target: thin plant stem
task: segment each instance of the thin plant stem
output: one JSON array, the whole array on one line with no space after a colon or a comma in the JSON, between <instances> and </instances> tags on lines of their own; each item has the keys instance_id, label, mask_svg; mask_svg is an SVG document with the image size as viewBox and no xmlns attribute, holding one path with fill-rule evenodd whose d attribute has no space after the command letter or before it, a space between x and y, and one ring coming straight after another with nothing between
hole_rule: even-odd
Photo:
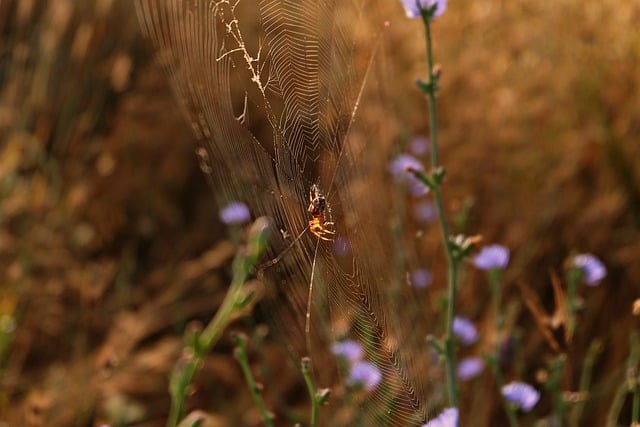
<instances>
[{"instance_id":1,"label":"thin plant stem","mask_svg":"<svg viewBox=\"0 0 640 427\"><path fill-rule=\"evenodd\" d=\"M455 344L453 334L453 322L455 310L458 264L453 254L450 238L449 228L445 217L440 184L436 184L432 189L439 220L441 234L443 241L448 268L447 283L448 290L447 294L448 298L445 329L446 333L444 346L445 356L447 389L449 405L457 408L457 393L455 379ZM434 71L430 18L423 14L423 18L425 29L427 62L429 79L426 91L428 103L431 150L431 167L434 172L439 169L437 113L435 96L437 81Z\"/></svg>"},{"instance_id":2,"label":"thin plant stem","mask_svg":"<svg viewBox=\"0 0 640 427\"><path fill-rule=\"evenodd\" d=\"M602 343L599 339L595 339L590 345L585 357L584 366L581 373L579 388L579 393L583 395L583 396L572 408L569 418L569 423L571 427L578 427L580 424L580 419L583 411L586 405L590 388L593 369L596 359L602 350Z\"/></svg>"},{"instance_id":3,"label":"thin plant stem","mask_svg":"<svg viewBox=\"0 0 640 427\"><path fill-rule=\"evenodd\" d=\"M491 363L493 369L494 377L499 391L499 393L504 385L504 379L500 367L500 351L501 347L503 326L504 324L501 304L500 269L491 269L488 273L488 278L492 292L492 296L494 308L494 329L497 337L495 341ZM506 399L501 398L511 427L518 427L518 423L514 407L508 403Z\"/></svg>"},{"instance_id":4,"label":"thin plant stem","mask_svg":"<svg viewBox=\"0 0 640 427\"><path fill-rule=\"evenodd\" d=\"M310 424L310 427L317 427L318 423L320 405L324 403L328 397L328 390L317 391L314 384L311 375L311 359L307 357L304 357L301 362L301 368L302 372L312 404Z\"/></svg>"},{"instance_id":5,"label":"thin plant stem","mask_svg":"<svg viewBox=\"0 0 640 427\"><path fill-rule=\"evenodd\" d=\"M171 403L170 412L167 421L167 427L176 427L180 421L184 416L184 404L188 394L188 390L197 369L199 359L195 357L190 349L186 348L183 351L183 355L174 368L170 381L170 387Z\"/></svg>"},{"instance_id":6,"label":"thin plant stem","mask_svg":"<svg viewBox=\"0 0 640 427\"><path fill-rule=\"evenodd\" d=\"M514 406L510 404L506 399L502 397L501 399L502 401L511 427L518 427L519 425L516 415ZM501 390L504 384L504 380L500 368L499 359L496 358L492 361L495 380L498 386L498 389Z\"/></svg>"},{"instance_id":7,"label":"thin plant stem","mask_svg":"<svg viewBox=\"0 0 640 427\"><path fill-rule=\"evenodd\" d=\"M632 421L632 425L638 425L640 418L640 386L636 378L636 383L633 390L632 405L632 415L631 419Z\"/></svg>"},{"instance_id":8,"label":"thin plant stem","mask_svg":"<svg viewBox=\"0 0 640 427\"><path fill-rule=\"evenodd\" d=\"M637 422L640 402L637 402L638 398L638 379L637 368L640 357L640 344L636 333L632 332L630 336L630 350L626 364L626 373L624 379L617 389L614 398L607 415L606 426L611 427L618 425L617 421L623 406L626 394L631 391L633 393L632 402L632 422Z\"/></svg>"},{"instance_id":9,"label":"thin plant stem","mask_svg":"<svg viewBox=\"0 0 640 427\"><path fill-rule=\"evenodd\" d=\"M171 407L167 423L167 427L176 427L184 415L185 403L189 388L198 369L206 355L218 341L229 324L234 318L249 311L252 300L252 296L244 286L266 246L268 223L262 218L258 218L254 223L251 229L247 246L239 252L233 263L233 277L232 282L223 302L213 318L201 333L191 330L187 334L186 345L183 351L183 355L174 368L170 381Z\"/></svg>"},{"instance_id":10,"label":"thin plant stem","mask_svg":"<svg viewBox=\"0 0 640 427\"><path fill-rule=\"evenodd\" d=\"M626 383L621 383L617 388L614 394L614 396L606 418L605 425L607 427L614 427L618 426L617 420L622 409L626 393L628 392Z\"/></svg>"},{"instance_id":11,"label":"thin plant stem","mask_svg":"<svg viewBox=\"0 0 640 427\"><path fill-rule=\"evenodd\" d=\"M445 358L448 398L449 396L449 403L451 407L457 407L457 392L455 380L455 343L453 331L453 321L455 313L456 286L457 270L457 265L452 259L448 267L448 297L447 308L446 327L445 350Z\"/></svg>"},{"instance_id":12,"label":"thin plant stem","mask_svg":"<svg viewBox=\"0 0 640 427\"><path fill-rule=\"evenodd\" d=\"M491 269L488 274L491 289L494 308L494 328L497 336L495 349L496 353L499 351L501 342L504 322L504 317L502 311L502 303L500 281L500 269Z\"/></svg>"},{"instance_id":13,"label":"thin plant stem","mask_svg":"<svg viewBox=\"0 0 640 427\"><path fill-rule=\"evenodd\" d=\"M234 356L238 361L255 403L261 415L263 421L266 427L273 427L273 417L267 409L261 393L262 388L263 387L256 382L249 365L246 346L246 337L238 333L235 338L235 345Z\"/></svg>"},{"instance_id":14,"label":"thin plant stem","mask_svg":"<svg viewBox=\"0 0 640 427\"><path fill-rule=\"evenodd\" d=\"M566 411L567 403L564 397L564 394L562 390L562 379L566 362L566 355L563 354L550 361L549 366L549 379L547 383L547 387L551 392L552 397L553 413L552 418L561 426L564 422Z\"/></svg>"},{"instance_id":15,"label":"thin plant stem","mask_svg":"<svg viewBox=\"0 0 640 427\"><path fill-rule=\"evenodd\" d=\"M568 274L567 281L567 295L568 307L567 332L569 337L573 337L575 335L576 325L576 315L578 310L577 301L577 286L581 276L581 270L577 268L571 268Z\"/></svg>"},{"instance_id":16,"label":"thin plant stem","mask_svg":"<svg viewBox=\"0 0 640 427\"><path fill-rule=\"evenodd\" d=\"M637 425L640 418L640 378L638 374L638 369L637 367L640 354L640 344L636 333L631 333L630 340L630 353L627 365L627 375L629 388L632 393L632 412L631 417L632 425Z\"/></svg>"}]
</instances>

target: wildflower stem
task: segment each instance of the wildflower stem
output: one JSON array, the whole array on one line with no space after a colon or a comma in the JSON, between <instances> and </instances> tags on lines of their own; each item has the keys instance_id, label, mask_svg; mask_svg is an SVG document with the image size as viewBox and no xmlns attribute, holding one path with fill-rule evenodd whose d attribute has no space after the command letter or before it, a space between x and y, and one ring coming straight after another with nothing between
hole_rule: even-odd
<instances>
[{"instance_id":1,"label":"wildflower stem","mask_svg":"<svg viewBox=\"0 0 640 427\"><path fill-rule=\"evenodd\" d=\"M450 407L457 407L457 394L455 382L455 348L453 334L453 321L455 313L455 309L458 263L453 254L453 250L450 240L450 234L444 211L440 184L433 186L432 191L438 216L448 267L447 285L448 289L448 306L446 319L445 358L448 398ZM434 72L431 31L430 24L430 17L423 13L423 20L425 28L427 62L429 79L428 84L422 86L428 101L431 153L431 166L434 171L439 169L437 114L435 96L438 78Z\"/></svg>"},{"instance_id":2,"label":"wildflower stem","mask_svg":"<svg viewBox=\"0 0 640 427\"><path fill-rule=\"evenodd\" d=\"M510 427L518 427L519 425L516 415L516 408L511 404L503 397L502 399L508 419ZM498 389L501 390L504 385L504 381L500 367L499 359L493 359L493 368L495 380L498 386Z\"/></svg>"},{"instance_id":3,"label":"wildflower stem","mask_svg":"<svg viewBox=\"0 0 640 427\"><path fill-rule=\"evenodd\" d=\"M564 424L567 403L564 397L564 394L562 390L562 378L564 371L566 360L566 355L560 355L549 362L549 378L547 382L547 387L550 391L552 396L553 413L552 417L559 426Z\"/></svg>"},{"instance_id":4,"label":"wildflower stem","mask_svg":"<svg viewBox=\"0 0 640 427\"><path fill-rule=\"evenodd\" d=\"M259 218L253 225L246 248L239 252L233 263L233 280L224 300L213 318L202 332L191 330L187 331L183 355L174 368L170 382L171 408L167 423L167 427L175 427L184 416L185 401L188 394L188 390L197 370L206 355L218 341L229 324L234 318L245 313L250 309L251 295L244 286L250 274L266 246L266 233L267 227L265 221Z\"/></svg>"},{"instance_id":5,"label":"wildflower stem","mask_svg":"<svg viewBox=\"0 0 640 427\"><path fill-rule=\"evenodd\" d=\"M640 386L636 378L636 383L633 390L632 405L632 415L631 419L632 421L632 425L638 425L640 418Z\"/></svg>"},{"instance_id":6,"label":"wildflower stem","mask_svg":"<svg viewBox=\"0 0 640 427\"><path fill-rule=\"evenodd\" d=\"M567 296L568 306L567 333L569 337L573 337L575 333L576 325L577 301L577 286L581 276L581 270L574 267L569 270L567 278Z\"/></svg>"},{"instance_id":7,"label":"wildflower stem","mask_svg":"<svg viewBox=\"0 0 640 427\"><path fill-rule=\"evenodd\" d=\"M627 374L629 390L632 392L632 412L631 417L632 425L636 425L640 420L640 378L637 367L640 354L640 345L637 334L632 332L630 339L630 355L627 364Z\"/></svg>"},{"instance_id":8,"label":"wildflower stem","mask_svg":"<svg viewBox=\"0 0 640 427\"><path fill-rule=\"evenodd\" d=\"M310 424L310 427L317 427L318 423L319 411L319 406L327 400L323 396L322 391L317 391L314 386L312 377L311 376L310 368L311 362L310 358L306 357L301 360L301 368L302 372L312 404Z\"/></svg>"},{"instance_id":9,"label":"wildflower stem","mask_svg":"<svg viewBox=\"0 0 640 427\"><path fill-rule=\"evenodd\" d=\"M504 379L500 367L500 353L502 341L502 332L504 323L503 318L501 303L500 274L500 269L496 268L491 268L488 273L488 278L492 292L492 296L494 308L494 328L496 336L491 359L491 364L494 376L498 389L501 390L504 385ZM510 404L504 397L502 399L509 422L510 427L516 427L519 425L517 419L514 406Z\"/></svg>"},{"instance_id":10,"label":"wildflower stem","mask_svg":"<svg viewBox=\"0 0 640 427\"><path fill-rule=\"evenodd\" d=\"M606 418L605 425L607 427L616 427L619 425L617 421L619 417L627 392L627 386L623 383L618 386L615 392Z\"/></svg>"},{"instance_id":11,"label":"wildflower stem","mask_svg":"<svg viewBox=\"0 0 640 427\"><path fill-rule=\"evenodd\" d=\"M640 392L638 382L637 366L640 359L640 344L636 333L632 332L630 338L630 351L626 361L627 371L624 380L618 387L614 395L614 397L608 412L605 425L608 427L614 427L618 425L618 419L624 403L625 398L629 391L633 392L632 409L632 422L638 422L640 407L640 399L638 395ZM630 384L630 380L633 380L634 384ZM630 386L634 387L630 390Z\"/></svg>"},{"instance_id":12,"label":"wildflower stem","mask_svg":"<svg viewBox=\"0 0 640 427\"><path fill-rule=\"evenodd\" d=\"M433 169L435 169L439 166L437 122L437 113L435 101L436 83L433 70L434 68L432 46L432 41L430 25L430 20L424 20L425 25L426 47L427 61L429 80L427 95L429 106L429 120L430 132L431 154L431 161Z\"/></svg>"},{"instance_id":13,"label":"wildflower stem","mask_svg":"<svg viewBox=\"0 0 640 427\"><path fill-rule=\"evenodd\" d=\"M579 387L579 391L583 396L572 408L569 418L569 425L572 427L578 427L580 424L580 418L585 407L588 396L593 368L597 357L602 350L602 343L599 339L595 339L590 345L585 357L584 366L581 373Z\"/></svg>"},{"instance_id":14,"label":"wildflower stem","mask_svg":"<svg viewBox=\"0 0 640 427\"><path fill-rule=\"evenodd\" d=\"M448 294L447 309L446 328L445 351L446 376L447 380L447 387L450 407L457 407L457 393L455 379L455 343L453 331L453 321L455 314L456 286L457 274L457 264L447 249L448 257ZM448 246L448 242L444 243Z\"/></svg>"},{"instance_id":15,"label":"wildflower stem","mask_svg":"<svg viewBox=\"0 0 640 427\"><path fill-rule=\"evenodd\" d=\"M489 271L488 276L492 293L492 297L494 306L494 326L497 337L495 344L496 357L500 349L502 337L502 332L504 323L501 304L500 273L500 269L494 268Z\"/></svg>"},{"instance_id":16,"label":"wildflower stem","mask_svg":"<svg viewBox=\"0 0 640 427\"><path fill-rule=\"evenodd\" d=\"M241 334L239 334L234 337L235 343L234 356L238 361L255 403L260 413L265 426L269 427L273 427L273 417L267 409L261 394L262 386L256 382L250 368L247 354L246 341L246 337Z\"/></svg>"}]
</instances>

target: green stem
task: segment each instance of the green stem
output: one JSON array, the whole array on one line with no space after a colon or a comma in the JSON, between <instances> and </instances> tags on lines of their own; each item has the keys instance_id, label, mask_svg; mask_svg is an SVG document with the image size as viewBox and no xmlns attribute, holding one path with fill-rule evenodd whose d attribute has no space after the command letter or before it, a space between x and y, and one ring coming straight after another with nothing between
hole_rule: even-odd
<instances>
[{"instance_id":1,"label":"green stem","mask_svg":"<svg viewBox=\"0 0 640 427\"><path fill-rule=\"evenodd\" d=\"M579 393L584 396L573 406L569 419L569 423L571 427L578 427L580 424L580 419L586 404L587 399L589 399L589 391L593 369L597 357L602 349L602 342L596 338L590 345L586 355L583 369L582 369L579 386Z\"/></svg>"},{"instance_id":2,"label":"green stem","mask_svg":"<svg viewBox=\"0 0 640 427\"><path fill-rule=\"evenodd\" d=\"M627 385L623 383L618 386L616 391L615 391L613 399L606 418L605 425L607 427L616 427L620 424L617 421L623 405L625 397L627 393Z\"/></svg>"},{"instance_id":3,"label":"green stem","mask_svg":"<svg viewBox=\"0 0 640 427\"><path fill-rule=\"evenodd\" d=\"M306 357L301 360L301 367L303 375L312 404L310 427L316 427L317 425L319 413L319 401L316 395L316 392L310 372L310 366L311 362L310 358Z\"/></svg>"},{"instance_id":4,"label":"green stem","mask_svg":"<svg viewBox=\"0 0 640 427\"><path fill-rule=\"evenodd\" d=\"M633 391L632 404L632 415L631 419L632 421L632 425L636 425L639 423L640 415L640 387L637 382Z\"/></svg>"},{"instance_id":5,"label":"green stem","mask_svg":"<svg viewBox=\"0 0 640 427\"><path fill-rule=\"evenodd\" d=\"M500 368L499 360L495 354L491 359L491 365L493 369L493 372L496 383L501 394L502 387L504 386L504 380ZM512 427L518 427L519 425L516 415L516 408L512 405L503 397L501 397L502 402L509 421L509 425Z\"/></svg>"},{"instance_id":6,"label":"green stem","mask_svg":"<svg viewBox=\"0 0 640 427\"><path fill-rule=\"evenodd\" d=\"M207 353L220 338L229 323L231 318L245 297L242 291L242 287L248 278L249 271L245 267L246 263L244 259L236 259L234 263L234 276L227 296L216 314L212 320L203 331L199 338L199 343L202 348L204 353Z\"/></svg>"},{"instance_id":7,"label":"green stem","mask_svg":"<svg viewBox=\"0 0 640 427\"><path fill-rule=\"evenodd\" d=\"M457 272L457 266L452 257L449 263L448 276L448 294L446 326L445 353L446 374L449 403L451 407L457 407L457 392L455 380L455 343L453 331L453 321L455 313L456 286Z\"/></svg>"},{"instance_id":8,"label":"green stem","mask_svg":"<svg viewBox=\"0 0 640 427\"><path fill-rule=\"evenodd\" d=\"M212 320L201 334L195 339L190 352L191 356L179 373L174 373L174 375L178 375L180 379L176 382L176 386L172 392L172 404L168 426L176 426L180 420L184 417L184 403L186 399L186 390L191 383L195 375L198 366L204 357L211 349L220 338L230 321L231 317L236 310L243 293L241 292L242 286L248 277L244 274L235 274L234 279L228 292L221 306ZM241 262L238 258L235 263Z\"/></svg>"},{"instance_id":9,"label":"green stem","mask_svg":"<svg viewBox=\"0 0 640 427\"><path fill-rule=\"evenodd\" d=\"M492 365L494 376L499 394L504 386L504 379L500 367L500 352L502 340L502 332L504 323L501 305L500 269L491 269L488 273L488 279L490 283L494 308L494 326L496 338L493 348ZM502 397L502 401L511 427L516 427L519 425L517 420L515 408Z\"/></svg>"},{"instance_id":10,"label":"green stem","mask_svg":"<svg viewBox=\"0 0 640 427\"><path fill-rule=\"evenodd\" d=\"M617 422L620 413L622 409L626 394L633 391L632 412L632 421L637 422L640 403L638 396L638 379L637 368L640 357L640 344L636 333L632 332L630 336L630 349L626 364L626 374L623 382L618 387L608 413L605 426L610 427L614 427L620 424ZM633 384L629 383L633 380Z\"/></svg>"},{"instance_id":11,"label":"green stem","mask_svg":"<svg viewBox=\"0 0 640 427\"><path fill-rule=\"evenodd\" d=\"M262 387L255 381L249 365L246 347L246 337L238 334L235 339L235 343L236 347L234 351L234 356L238 361L255 403L260 413L265 426L269 427L273 427L273 417L267 409L261 394Z\"/></svg>"},{"instance_id":12,"label":"green stem","mask_svg":"<svg viewBox=\"0 0 640 427\"><path fill-rule=\"evenodd\" d=\"M233 277L231 285L222 304L211 321L201 333L189 331L187 335L187 344L183 352L183 356L174 369L170 382L171 406L167 423L167 427L175 427L184 416L184 408L189 386L192 382L196 372L206 355L218 341L233 318L248 309L251 295L244 289L244 285L266 246L268 224L260 218L254 222L246 248L238 254L233 263Z\"/></svg>"},{"instance_id":13,"label":"green stem","mask_svg":"<svg viewBox=\"0 0 640 427\"><path fill-rule=\"evenodd\" d=\"M435 84L436 84L433 73L433 69L434 65L433 61L432 44L430 25L429 21L425 19L425 29L427 56L427 62L430 88L432 89L427 92L429 107L430 142L431 142L431 162L434 169L439 167L437 122L437 113L435 101Z\"/></svg>"},{"instance_id":14,"label":"green stem","mask_svg":"<svg viewBox=\"0 0 640 427\"><path fill-rule=\"evenodd\" d=\"M448 292L448 306L446 320L445 359L449 405L457 408L457 394L455 380L455 348L453 334L453 322L455 310L458 264L453 254L451 245L449 228L445 216L440 185L439 183L432 190L440 224L441 235L443 240L448 267L448 276L447 280ZM426 37L427 61L429 79L428 88L426 92L428 102L431 150L431 165L434 172L439 168L438 143L437 114L435 96L437 82L434 73L434 69L430 20L423 16Z\"/></svg>"},{"instance_id":15,"label":"green stem","mask_svg":"<svg viewBox=\"0 0 640 427\"><path fill-rule=\"evenodd\" d=\"M573 337L575 333L576 326L577 300L577 280L576 273L569 273L567 288L568 312L568 319L567 332L569 337Z\"/></svg>"},{"instance_id":16,"label":"green stem","mask_svg":"<svg viewBox=\"0 0 640 427\"><path fill-rule=\"evenodd\" d=\"M639 421L640 415L640 378L638 374L638 361L640 354L640 345L637 334L632 332L630 338L630 353L627 364L627 374L630 391L632 392L632 413L631 415L632 425L636 425Z\"/></svg>"},{"instance_id":17,"label":"green stem","mask_svg":"<svg viewBox=\"0 0 640 427\"><path fill-rule=\"evenodd\" d=\"M171 406L169 415L166 426L173 427L177 426L180 421L184 416L184 404L188 393L188 389L194 376L198 366L197 359L188 349L184 349L182 358L178 362L173 370L170 382Z\"/></svg>"},{"instance_id":18,"label":"green stem","mask_svg":"<svg viewBox=\"0 0 640 427\"><path fill-rule=\"evenodd\" d=\"M489 279L494 307L494 327L497 338L495 344L495 351L497 357L500 348L504 323L504 317L502 313L501 300L500 273L500 269L491 269L488 274L488 279Z\"/></svg>"},{"instance_id":19,"label":"green stem","mask_svg":"<svg viewBox=\"0 0 640 427\"><path fill-rule=\"evenodd\" d=\"M562 378L564 373L564 369L566 361L566 355L561 355L550 362L549 368L550 376L547 385L552 395L553 417L559 425L563 425L565 420L566 408L567 404L562 389Z\"/></svg>"}]
</instances>

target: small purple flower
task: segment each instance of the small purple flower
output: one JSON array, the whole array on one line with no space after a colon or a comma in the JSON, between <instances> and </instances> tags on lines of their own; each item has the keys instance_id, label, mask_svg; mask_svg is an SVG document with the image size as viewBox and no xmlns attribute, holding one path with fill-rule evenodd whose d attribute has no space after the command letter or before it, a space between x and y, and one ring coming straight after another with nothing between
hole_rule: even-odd
<instances>
[{"instance_id":1,"label":"small purple flower","mask_svg":"<svg viewBox=\"0 0 640 427\"><path fill-rule=\"evenodd\" d=\"M463 317L456 316L453 321L453 332L464 345L469 345L473 344L477 341L478 337L477 330L474 325L471 321Z\"/></svg>"},{"instance_id":2,"label":"small purple flower","mask_svg":"<svg viewBox=\"0 0 640 427\"><path fill-rule=\"evenodd\" d=\"M458 409L451 407L443 410L438 416L422 426L423 427L458 427Z\"/></svg>"},{"instance_id":3,"label":"small purple flower","mask_svg":"<svg viewBox=\"0 0 640 427\"><path fill-rule=\"evenodd\" d=\"M424 167L418 159L408 154L403 154L398 155L389 165L389 170L396 180L398 182L405 182L409 185L411 192L414 197L422 197L428 193L429 189L411 173L407 170L412 169L424 172Z\"/></svg>"},{"instance_id":4,"label":"small purple flower","mask_svg":"<svg viewBox=\"0 0 640 427\"><path fill-rule=\"evenodd\" d=\"M509 261L509 249L503 246L497 244L483 247L479 253L474 257L473 262L477 269L483 270L504 269L507 265Z\"/></svg>"},{"instance_id":5,"label":"small purple flower","mask_svg":"<svg viewBox=\"0 0 640 427\"><path fill-rule=\"evenodd\" d=\"M340 236L335 238L333 242L333 246L334 252L337 256L341 257L345 257L347 255L351 252L351 245L348 239L344 237Z\"/></svg>"},{"instance_id":6,"label":"small purple flower","mask_svg":"<svg viewBox=\"0 0 640 427\"><path fill-rule=\"evenodd\" d=\"M362 360L364 356L364 350L359 342L351 340L345 340L343 341L334 343L331 349L332 353L337 356L346 359L351 366Z\"/></svg>"},{"instance_id":7,"label":"small purple flower","mask_svg":"<svg viewBox=\"0 0 640 427\"><path fill-rule=\"evenodd\" d=\"M418 221L422 223L430 223L434 221L437 217L437 210L435 205L433 201L428 200L424 200L417 203L414 208L414 218Z\"/></svg>"},{"instance_id":8,"label":"small purple flower","mask_svg":"<svg viewBox=\"0 0 640 427\"><path fill-rule=\"evenodd\" d=\"M433 278L432 274L429 270L425 269L416 269L411 273L410 277L410 281L411 285L417 288L425 288L431 285Z\"/></svg>"},{"instance_id":9,"label":"small purple flower","mask_svg":"<svg viewBox=\"0 0 640 427\"><path fill-rule=\"evenodd\" d=\"M582 279L584 283L590 286L597 286L599 283L607 274L606 268L598 258L590 254L580 254L573 257L572 264L575 267L581 269L582 273Z\"/></svg>"},{"instance_id":10,"label":"small purple flower","mask_svg":"<svg viewBox=\"0 0 640 427\"><path fill-rule=\"evenodd\" d=\"M428 194L429 190L427 187L414 176L410 175L408 180L411 194L413 197L418 198L422 197Z\"/></svg>"},{"instance_id":11,"label":"small purple flower","mask_svg":"<svg viewBox=\"0 0 640 427\"><path fill-rule=\"evenodd\" d=\"M245 204L241 202L233 201L226 205L220 212L219 216L222 222L228 225L234 225L246 223L250 220L250 215L249 208Z\"/></svg>"},{"instance_id":12,"label":"small purple flower","mask_svg":"<svg viewBox=\"0 0 640 427\"><path fill-rule=\"evenodd\" d=\"M460 361L457 367L456 374L459 379L464 381L472 379L479 375L483 370L485 366L484 362L481 358L477 357L468 357Z\"/></svg>"},{"instance_id":13,"label":"small purple flower","mask_svg":"<svg viewBox=\"0 0 640 427\"><path fill-rule=\"evenodd\" d=\"M424 167L422 163L418 159L411 155L403 153L395 157L391 162L389 166L389 170L396 179L400 181L404 179L407 175L407 170L409 168L421 171L424 171Z\"/></svg>"},{"instance_id":14,"label":"small purple flower","mask_svg":"<svg viewBox=\"0 0 640 427\"><path fill-rule=\"evenodd\" d=\"M431 8L435 5L436 9L433 18L439 17L446 11L447 5L447 0L401 0L408 18L417 18L421 16L421 10L427 10Z\"/></svg>"},{"instance_id":15,"label":"small purple flower","mask_svg":"<svg viewBox=\"0 0 640 427\"><path fill-rule=\"evenodd\" d=\"M430 148L429 141L427 138L419 136L410 141L409 146L409 150L415 155L419 157L423 157L430 152Z\"/></svg>"},{"instance_id":16,"label":"small purple flower","mask_svg":"<svg viewBox=\"0 0 640 427\"><path fill-rule=\"evenodd\" d=\"M352 385L360 385L367 391L374 391L382 379L382 374L378 368L369 362L363 361L359 361L351 367L349 378L349 383Z\"/></svg>"},{"instance_id":17,"label":"small purple flower","mask_svg":"<svg viewBox=\"0 0 640 427\"><path fill-rule=\"evenodd\" d=\"M502 394L506 400L520 407L523 411L528 412L536 405L540 398L540 393L530 385L522 382L512 382L502 387Z\"/></svg>"}]
</instances>

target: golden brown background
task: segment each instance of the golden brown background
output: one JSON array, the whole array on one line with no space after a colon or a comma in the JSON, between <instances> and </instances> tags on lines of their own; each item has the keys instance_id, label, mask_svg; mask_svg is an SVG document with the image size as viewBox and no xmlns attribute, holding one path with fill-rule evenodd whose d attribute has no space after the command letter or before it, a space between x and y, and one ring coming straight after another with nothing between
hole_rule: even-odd
<instances>
[{"instance_id":1,"label":"golden brown background","mask_svg":"<svg viewBox=\"0 0 640 427\"><path fill-rule=\"evenodd\" d=\"M191 136L162 73L152 62L148 46L140 37L132 3L126 0L73 1L69 0L0 1L0 421L12 426L87 426L107 421L115 425L163 425L169 405L167 376L180 350L182 333L188 320L208 321L224 296L234 249L217 217L217 208L198 167ZM608 266L608 278L596 289L580 289L585 305L574 340L567 352L566 390L575 390L587 347L597 337L604 346L594 368L594 394L584 414L590 425L602 425L624 376L630 333L639 327L630 307L640 292L640 140L640 3L629 0L614 3L570 0L535 2L519 1L449 2L449 11L433 25L436 59L444 68L439 96L442 161L448 170L444 196L452 216L471 205L466 231L482 234L486 243L498 242L512 249L512 261L503 283L513 316L525 337L518 361L523 376L531 382L543 377L551 352L523 303L517 284L523 282L536 290L551 312L553 303L549 272L561 272L565 259L574 252L593 252ZM385 57L392 74L388 89L403 127L399 140L413 134L427 134L425 103L411 83L425 72L421 24L405 20L399 3L390 21ZM259 420L226 337L200 371L189 406L213 413L212 425L260 425ZM273 396L267 391L268 402L286 426L285 407L305 407L306 401L297 371L290 368L278 345L268 339L254 348L256 369L269 369ZM498 425L505 420L489 374L463 389L468 398L461 407L463 425ZM459 308L476 319L484 319L490 296L483 275L470 271L462 285ZM239 321L237 327L259 336L260 313L253 320ZM535 411L540 416L550 411L550 401L543 399ZM436 284L444 273L443 263L435 263ZM629 400L619 421L628 424Z\"/></svg>"}]
</instances>

